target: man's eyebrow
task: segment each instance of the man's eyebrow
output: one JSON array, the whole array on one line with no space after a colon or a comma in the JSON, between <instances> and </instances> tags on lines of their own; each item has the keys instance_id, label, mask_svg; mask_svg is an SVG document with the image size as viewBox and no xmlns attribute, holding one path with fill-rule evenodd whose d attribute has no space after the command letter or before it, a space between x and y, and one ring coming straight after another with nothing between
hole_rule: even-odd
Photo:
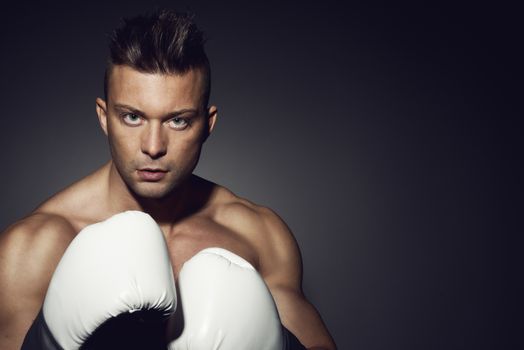
<instances>
[{"instance_id":1,"label":"man's eyebrow","mask_svg":"<svg viewBox=\"0 0 524 350\"><path fill-rule=\"evenodd\" d=\"M116 109L123 110L127 110L135 114L141 115L145 114L143 112L131 106L123 104L114 104L114 108Z\"/></svg>"},{"instance_id":2,"label":"man's eyebrow","mask_svg":"<svg viewBox=\"0 0 524 350\"><path fill-rule=\"evenodd\" d=\"M115 109L123 110L127 110L132 113L139 115L145 115L145 113L140 110L133 107L125 104L120 104L118 103L113 105ZM168 113L167 116L175 116L187 113L191 113L196 114L199 112L198 109L186 108L178 110Z\"/></svg>"}]
</instances>

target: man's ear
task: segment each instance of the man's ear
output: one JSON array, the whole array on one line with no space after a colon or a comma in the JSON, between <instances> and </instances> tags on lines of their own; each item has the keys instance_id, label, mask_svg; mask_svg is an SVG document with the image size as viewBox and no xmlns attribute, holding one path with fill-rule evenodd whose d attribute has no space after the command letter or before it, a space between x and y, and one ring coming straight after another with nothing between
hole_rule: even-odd
<instances>
[{"instance_id":1,"label":"man's ear","mask_svg":"<svg viewBox=\"0 0 524 350\"><path fill-rule=\"evenodd\" d=\"M217 107L213 105L208 108L207 113L208 123L208 127L206 131L205 136L203 141L205 142L213 130L215 125L218 114L218 112Z\"/></svg>"},{"instance_id":2,"label":"man's ear","mask_svg":"<svg viewBox=\"0 0 524 350\"><path fill-rule=\"evenodd\" d=\"M102 99L97 97L96 102L96 110L98 117L100 125L106 135L108 134L107 129L107 107L106 102Z\"/></svg>"}]
</instances>

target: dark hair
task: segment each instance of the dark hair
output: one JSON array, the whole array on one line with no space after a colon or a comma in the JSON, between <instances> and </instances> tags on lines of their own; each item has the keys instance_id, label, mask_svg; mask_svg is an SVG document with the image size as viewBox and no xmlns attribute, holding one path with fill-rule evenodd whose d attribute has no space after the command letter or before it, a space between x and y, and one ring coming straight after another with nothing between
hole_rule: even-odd
<instances>
[{"instance_id":1,"label":"dark hair","mask_svg":"<svg viewBox=\"0 0 524 350\"><path fill-rule=\"evenodd\" d=\"M182 74L192 69L202 69L205 80L203 95L204 107L208 103L210 92L210 70L208 58L204 50L204 41L203 33L197 27L193 19L193 15L185 13L180 13L170 10L161 10L149 15L136 17L128 19L124 19L122 25L115 29L110 38L109 48L110 53L104 79L104 93L107 100L109 74L113 65L126 65L141 72L149 73Z\"/></svg>"}]
</instances>

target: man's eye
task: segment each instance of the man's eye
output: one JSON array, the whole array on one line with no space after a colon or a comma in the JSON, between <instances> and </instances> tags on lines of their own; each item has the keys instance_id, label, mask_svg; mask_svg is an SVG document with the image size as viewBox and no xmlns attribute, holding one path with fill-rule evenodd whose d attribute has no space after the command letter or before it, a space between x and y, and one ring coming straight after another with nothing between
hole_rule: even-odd
<instances>
[{"instance_id":1,"label":"man's eye","mask_svg":"<svg viewBox=\"0 0 524 350\"><path fill-rule=\"evenodd\" d=\"M123 115L123 119L126 124L133 125L139 125L141 121L141 119L138 115L130 113L127 113Z\"/></svg>"},{"instance_id":2,"label":"man's eye","mask_svg":"<svg viewBox=\"0 0 524 350\"><path fill-rule=\"evenodd\" d=\"M189 122L185 119L177 117L175 117L168 122L170 127L176 129L183 129L187 127L188 123Z\"/></svg>"}]
</instances>

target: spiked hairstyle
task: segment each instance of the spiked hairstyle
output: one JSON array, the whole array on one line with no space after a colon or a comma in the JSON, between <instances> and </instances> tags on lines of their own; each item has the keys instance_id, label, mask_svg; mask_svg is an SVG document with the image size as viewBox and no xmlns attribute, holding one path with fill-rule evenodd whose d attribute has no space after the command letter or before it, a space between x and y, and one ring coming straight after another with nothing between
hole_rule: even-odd
<instances>
[{"instance_id":1,"label":"spiked hairstyle","mask_svg":"<svg viewBox=\"0 0 524 350\"><path fill-rule=\"evenodd\" d=\"M205 77L205 84L203 94L204 108L208 104L211 83L209 62L204 49L204 41L203 33L197 27L191 15L170 10L160 10L150 15L124 19L122 25L115 29L110 37L109 48L109 56L104 79L104 94L107 101L108 94L108 81L112 67L116 65L125 65L144 73L182 74L192 69L202 69Z\"/></svg>"}]
</instances>

